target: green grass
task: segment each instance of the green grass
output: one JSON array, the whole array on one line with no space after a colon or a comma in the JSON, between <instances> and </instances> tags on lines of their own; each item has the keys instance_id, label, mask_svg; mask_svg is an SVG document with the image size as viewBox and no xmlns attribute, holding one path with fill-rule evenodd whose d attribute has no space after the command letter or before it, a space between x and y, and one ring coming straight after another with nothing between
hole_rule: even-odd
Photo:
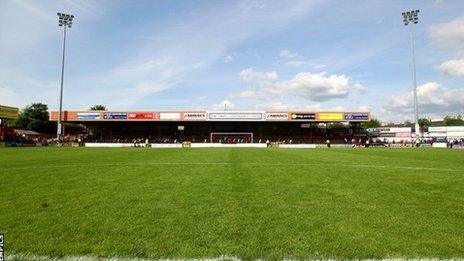
<instances>
[{"instance_id":1,"label":"green grass","mask_svg":"<svg viewBox=\"0 0 464 261\"><path fill-rule=\"evenodd\" d=\"M99 257L183 258L202 258L226 255L244 259L319 258L351 259L356 258L464 258L464 150L428 149L218 149L106 149L62 148L0 149L0 232L5 234L5 253L35 254L55 257L89 255Z\"/></svg>"}]
</instances>

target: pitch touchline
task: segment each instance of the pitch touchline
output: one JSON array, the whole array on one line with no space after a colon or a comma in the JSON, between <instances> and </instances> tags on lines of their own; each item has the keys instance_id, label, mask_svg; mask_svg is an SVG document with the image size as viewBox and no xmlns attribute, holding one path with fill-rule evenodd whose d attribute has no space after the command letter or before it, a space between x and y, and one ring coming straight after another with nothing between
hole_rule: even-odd
<instances>
[{"instance_id":1,"label":"pitch touchline","mask_svg":"<svg viewBox=\"0 0 464 261\"><path fill-rule=\"evenodd\" d=\"M241 259L237 257L227 256L226 255L217 257L205 258L177 258L169 259L171 258L163 259L165 258L159 259L131 258L117 257L108 257L106 258L90 256L74 256L56 257L36 255L30 254L17 253L15 254L7 254L5 260L15 260L20 259L20 260L43 261L185 261L232 261L240 261Z\"/></svg>"},{"instance_id":2,"label":"pitch touchline","mask_svg":"<svg viewBox=\"0 0 464 261\"><path fill-rule=\"evenodd\" d=\"M195 258L172 258L152 259L140 258L114 257L110 257L102 258L104 257L86 256L75 256L55 257L49 256L37 255L26 253L15 253L6 255L5 260L15 260L20 259L20 260L43 261L241 261L242 259L238 257L225 255L217 257ZM389 261L401 261L412 260L407 258L389 258L387 259L366 259L366 260ZM432 260L436 261L445 260L461 260L457 259L423 258L415 258L414 260ZM330 258L331 259L309 259L312 260L338 260ZM295 260L291 258L289 259L285 258L282 260Z\"/></svg>"},{"instance_id":3,"label":"pitch touchline","mask_svg":"<svg viewBox=\"0 0 464 261\"><path fill-rule=\"evenodd\" d=\"M254 162L145 162L143 163L109 163L87 164L73 164L51 165L34 166L20 167L4 168L3 170L19 170L32 169L55 168L84 167L95 167L118 166L134 166L157 165L248 165L271 166L312 166L335 167L376 168L389 169L399 169L420 170L439 171L460 172L464 172L464 169L435 168L425 167L398 166L382 165L353 164L314 163L276 163Z\"/></svg>"}]
</instances>

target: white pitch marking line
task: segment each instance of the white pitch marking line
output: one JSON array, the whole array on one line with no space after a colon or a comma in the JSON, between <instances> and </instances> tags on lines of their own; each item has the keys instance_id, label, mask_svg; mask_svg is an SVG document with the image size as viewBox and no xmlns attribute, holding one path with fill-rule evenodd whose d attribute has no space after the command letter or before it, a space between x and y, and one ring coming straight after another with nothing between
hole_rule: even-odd
<instances>
[{"instance_id":1,"label":"white pitch marking line","mask_svg":"<svg viewBox=\"0 0 464 261\"><path fill-rule=\"evenodd\" d=\"M73 256L57 257L45 256L29 254L23 254L20 253L16 254L5 254L5 260L19 260L42 261L238 261L242 260L236 257L226 256L215 257L209 258L189 258L157 259L133 258L129 258L113 257L103 258L91 256Z\"/></svg>"},{"instance_id":2,"label":"white pitch marking line","mask_svg":"<svg viewBox=\"0 0 464 261\"><path fill-rule=\"evenodd\" d=\"M241 258L224 255L219 257L201 258L188 258L156 259L134 258L110 257L106 258L91 256L75 256L55 257L38 255L17 253L18 254L9 254L5 256L5 260L18 260L41 261L241 261ZM440 261L444 260L449 261L453 261L464 260L462 259L458 259L450 258L452 259L429 258L390 258L386 259L364 259L370 261ZM315 260L319 261L326 260L335 261L338 259L334 259L308 259L311 260ZM283 261L292 261L297 259L292 259L284 258ZM263 260L261 259L255 259L258 260Z\"/></svg>"},{"instance_id":3,"label":"white pitch marking line","mask_svg":"<svg viewBox=\"0 0 464 261\"><path fill-rule=\"evenodd\" d=\"M234 164L239 165L272 166L308 166L337 167L377 168L404 169L415 170L438 171L460 172L464 172L464 169L435 168L427 167L398 166L382 165L353 164L344 164L322 163L277 163L255 162L154 162L132 163L108 163L86 164L74 164L52 165L30 166L22 167L18 167L4 168L3 171L10 170L16 170L39 169L49 168L84 167L130 166L160 165L230 165Z\"/></svg>"}]
</instances>

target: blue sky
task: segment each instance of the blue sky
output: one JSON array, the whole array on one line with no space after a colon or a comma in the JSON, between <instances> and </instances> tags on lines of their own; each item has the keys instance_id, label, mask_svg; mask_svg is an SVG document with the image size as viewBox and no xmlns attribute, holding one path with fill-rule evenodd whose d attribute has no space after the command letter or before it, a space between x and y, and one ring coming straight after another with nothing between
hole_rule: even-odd
<instances>
[{"instance_id":1,"label":"blue sky","mask_svg":"<svg viewBox=\"0 0 464 261\"><path fill-rule=\"evenodd\" d=\"M76 15L74 26L68 31L65 79L64 110L86 109L95 104L103 104L112 110L127 109L155 110L160 109L222 109L226 103L228 109L245 110L369 110L383 121L400 121L412 118L411 61L408 28L403 25L401 12L420 8L420 23L415 27L417 72L420 116L434 118L449 114L464 114L464 1L455 0L427 1L336 1L329 0L247 1L95 1L76 0L56 1L34 1L2 0L0 4L0 104L22 107L33 102L45 102L52 109L58 108L62 30L57 24L57 12L66 12Z\"/></svg>"}]
</instances>

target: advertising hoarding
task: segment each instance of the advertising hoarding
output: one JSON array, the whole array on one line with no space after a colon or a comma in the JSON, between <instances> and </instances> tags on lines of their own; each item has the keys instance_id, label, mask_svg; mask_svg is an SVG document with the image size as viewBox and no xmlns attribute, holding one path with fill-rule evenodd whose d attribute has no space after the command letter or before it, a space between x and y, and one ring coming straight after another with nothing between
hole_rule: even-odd
<instances>
[{"instance_id":1,"label":"advertising hoarding","mask_svg":"<svg viewBox=\"0 0 464 261\"><path fill-rule=\"evenodd\" d=\"M0 120L1 118L6 119L15 119L17 118L19 113L19 109L17 108L6 106L4 106L0 105Z\"/></svg>"},{"instance_id":2,"label":"advertising hoarding","mask_svg":"<svg viewBox=\"0 0 464 261\"><path fill-rule=\"evenodd\" d=\"M128 119L145 120L154 119L155 117L153 112L129 112L128 115Z\"/></svg>"},{"instance_id":3,"label":"advertising hoarding","mask_svg":"<svg viewBox=\"0 0 464 261\"><path fill-rule=\"evenodd\" d=\"M345 120L369 120L369 113L345 113L345 117L344 115Z\"/></svg>"},{"instance_id":4,"label":"advertising hoarding","mask_svg":"<svg viewBox=\"0 0 464 261\"><path fill-rule=\"evenodd\" d=\"M275 120L288 120L289 118L289 113L283 112L267 112L266 115L266 120L272 121Z\"/></svg>"},{"instance_id":5,"label":"advertising hoarding","mask_svg":"<svg viewBox=\"0 0 464 261\"><path fill-rule=\"evenodd\" d=\"M106 119L127 119L127 113L123 112L106 112L108 113L104 113L103 118Z\"/></svg>"},{"instance_id":6,"label":"advertising hoarding","mask_svg":"<svg viewBox=\"0 0 464 261\"><path fill-rule=\"evenodd\" d=\"M318 114L318 119L321 120L343 120L343 113L341 112L321 112L319 113Z\"/></svg>"},{"instance_id":7,"label":"advertising hoarding","mask_svg":"<svg viewBox=\"0 0 464 261\"><path fill-rule=\"evenodd\" d=\"M88 120L94 120L101 119L101 114L98 112L78 112L77 115L77 119Z\"/></svg>"},{"instance_id":8,"label":"advertising hoarding","mask_svg":"<svg viewBox=\"0 0 464 261\"><path fill-rule=\"evenodd\" d=\"M181 116L182 115L178 112L163 112L159 113L159 119L164 120L180 120Z\"/></svg>"},{"instance_id":9,"label":"advertising hoarding","mask_svg":"<svg viewBox=\"0 0 464 261\"><path fill-rule=\"evenodd\" d=\"M206 113L204 112L186 112L184 113L183 114L183 119L186 120L206 120Z\"/></svg>"},{"instance_id":10,"label":"advertising hoarding","mask_svg":"<svg viewBox=\"0 0 464 261\"><path fill-rule=\"evenodd\" d=\"M316 114L314 113L292 113L290 118L293 120L315 120L316 118Z\"/></svg>"},{"instance_id":11,"label":"advertising hoarding","mask_svg":"<svg viewBox=\"0 0 464 261\"><path fill-rule=\"evenodd\" d=\"M222 112L207 112L207 120L214 121L258 121L265 120L265 116L264 118L265 113L263 112L232 112L224 111Z\"/></svg>"}]
</instances>

